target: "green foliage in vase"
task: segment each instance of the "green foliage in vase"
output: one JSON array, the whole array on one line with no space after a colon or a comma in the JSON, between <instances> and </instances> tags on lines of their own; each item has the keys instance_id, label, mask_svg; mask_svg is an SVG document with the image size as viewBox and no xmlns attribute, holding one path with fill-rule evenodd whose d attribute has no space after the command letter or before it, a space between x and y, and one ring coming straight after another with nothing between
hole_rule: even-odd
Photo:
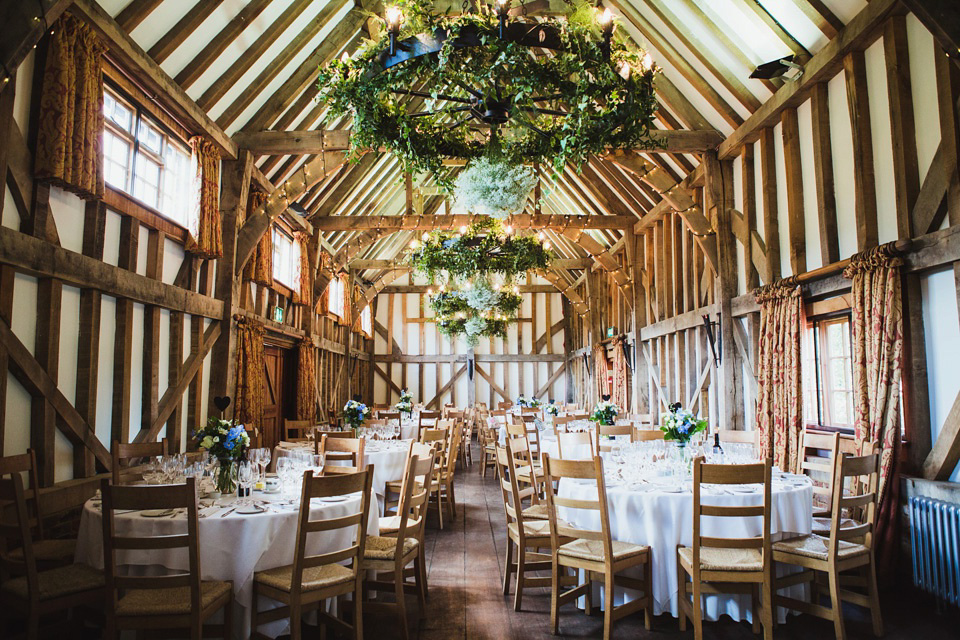
<instances>
[{"instance_id":1,"label":"green foliage in vase","mask_svg":"<svg viewBox=\"0 0 960 640\"><path fill-rule=\"evenodd\" d=\"M406 171L432 172L441 186L452 187L450 170L443 167L443 157L475 158L484 155L492 139L468 126L449 126L463 117L463 106L481 94L484 101L503 100L509 102L509 121L492 137L505 158L517 166L535 160L560 171L566 162L579 167L589 155L615 148L650 148L653 117L657 107L653 84L657 69L642 50L631 49L615 31L608 56L604 52L602 31L591 8L581 2L569 16L552 21L559 30L560 48L549 55L531 55L531 47L498 37L497 18L486 4L481 11L452 16L432 14L430 0L396 0L395 4L404 14L397 41L423 34L446 37L438 53L413 57L384 70L380 59L390 47L386 28L379 39L365 41L354 55L321 68L318 80L321 101L328 109L325 124L347 117L352 118L351 147L356 151L387 148L401 160ZM408 113L404 92L421 88L429 95L415 111L435 113L417 116ZM461 34L476 34L481 46L455 46ZM547 109L565 113L561 118L537 110Z\"/></svg>"}]
</instances>

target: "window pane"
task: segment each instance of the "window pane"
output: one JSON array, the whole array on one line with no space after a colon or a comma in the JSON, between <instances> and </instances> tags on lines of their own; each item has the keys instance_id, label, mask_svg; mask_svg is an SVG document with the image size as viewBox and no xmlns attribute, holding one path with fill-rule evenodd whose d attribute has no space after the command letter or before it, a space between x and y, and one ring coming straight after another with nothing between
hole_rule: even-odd
<instances>
[{"instance_id":1,"label":"window pane","mask_svg":"<svg viewBox=\"0 0 960 640\"><path fill-rule=\"evenodd\" d=\"M145 149L157 155L161 155L163 142L163 137L159 130L147 121L142 119L140 123L138 134L138 140L142 149Z\"/></svg>"},{"instance_id":2,"label":"window pane","mask_svg":"<svg viewBox=\"0 0 960 640\"><path fill-rule=\"evenodd\" d=\"M844 355L844 332L846 328L846 323L831 323L827 328L829 356L839 356Z\"/></svg>"},{"instance_id":3,"label":"window pane","mask_svg":"<svg viewBox=\"0 0 960 640\"><path fill-rule=\"evenodd\" d=\"M835 358L830 361L830 369L831 387L834 389L847 389L848 387L846 377L846 366L847 362L841 358Z\"/></svg>"},{"instance_id":4,"label":"window pane","mask_svg":"<svg viewBox=\"0 0 960 640\"><path fill-rule=\"evenodd\" d=\"M136 160L133 195L144 203L157 209L159 204L158 200L160 179L161 166L146 155L138 151Z\"/></svg>"},{"instance_id":5,"label":"window pane","mask_svg":"<svg viewBox=\"0 0 960 640\"><path fill-rule=\"evenodd\" d=\"M295 261L299 262L299 247L286 234L274 229L273 258L273 271L274 279L280 283L288 287L293 288L295 281Z\"/></svg>"},{"instance_id":6,"label":"window pane","mask_svg":"<svg viewBox=\"0 0 960 640\"><path fill-rule=\"evenodd\" d=\"M165 149L160 212L184 226L188 226L188 215L191 204L192 182L190 171L190 157L187 152L168 140Z\"/></svg>"},{"instance_id":7,"label":"window pane","mask_svg":"<svg viewBox=\"0 0 960 640\"><path fill-rule=\"evenodd\" d=\"M104 91L104 115L119 127L128 132L132 131L133 111L121 102L116 99L111 93Z\"/></svg>"},{"instance_id":8,"label":"window pane","mask_svg":"<svg viewBox=\"0 0 960 640\"><path fill-rule=\"evenodd\" d=\"M131 145L126 141L109 130L104 130L104 175L106 183L123 190L128 190L129 169Z\"/></svg>"},{"instance_id":9,"label":"window pane","mask_svg":"<svg viewBox=\"0 0 960 640\"><path fill-rule=\"evenodd\" d=\"M844 392L833 392L831 395L831 405L833 421L835 425L846 425L850 424L850 415L848 409L848 393Z\"/></svg>"}]
</instances>

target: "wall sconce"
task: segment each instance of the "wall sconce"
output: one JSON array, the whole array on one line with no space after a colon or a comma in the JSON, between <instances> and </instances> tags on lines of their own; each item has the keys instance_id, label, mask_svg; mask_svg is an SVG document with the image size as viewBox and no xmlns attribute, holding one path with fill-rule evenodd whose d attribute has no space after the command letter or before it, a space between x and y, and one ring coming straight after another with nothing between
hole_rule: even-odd
<instances>
[{"instance_id":1,"label":"wall sconce","mask_svg":"<svg viewBox=\"0 0 960 640\"><path fill-rule=\"evenodd\" d=\"M719 367L722 360L722 346L721 335L715 331L714 327L719 326L720 318L719 312L717 321L711 321L709 315L703 315L702 318L715 364Z\"/></svg>"}]
</instances>

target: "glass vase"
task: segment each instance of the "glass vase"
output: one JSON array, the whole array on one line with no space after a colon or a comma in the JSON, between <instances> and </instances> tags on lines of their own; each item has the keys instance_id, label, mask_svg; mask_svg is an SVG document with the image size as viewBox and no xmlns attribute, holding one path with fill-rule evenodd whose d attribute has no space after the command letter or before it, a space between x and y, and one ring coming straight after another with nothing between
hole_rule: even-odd
<instances>
[{"instance_id":1,"label":"glass vase","mask_svg":"<svg viewBox=\"0 0 960 640\"><path fill-rule=\"evenodd\" d=\"M237 467L235 462L231 459L220 459L218 468L215 480L216 490L223 495L229 495L237 491Z\"/></svg>"}]
</instances>

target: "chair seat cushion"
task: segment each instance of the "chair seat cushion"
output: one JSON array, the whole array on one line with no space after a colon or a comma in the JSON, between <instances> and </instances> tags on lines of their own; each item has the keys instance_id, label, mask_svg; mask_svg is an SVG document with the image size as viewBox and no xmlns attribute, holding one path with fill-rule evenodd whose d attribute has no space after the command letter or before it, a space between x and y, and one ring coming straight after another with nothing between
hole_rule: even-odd
<instances>
[{"instance_id":1,"label":"chair seat cushion","mask_svg":"<svg viewBox=\"0 0 960 640\"><path fill-rule=\"evenodd\" d=\"M528 521L524 520L524 535L528 537L550 537L549 520L534 520ZM508 533L511 538L517 538L519 530L515 521L508 523Z\"/></svg>"},{"instance_id":2,"label":"chair seat cushion","mask_svg":"<svg viewBox=\"0 0 960 640\"><path fill-rule=\"evenodd\" d=\"M365 543L364 558L371 560L394 560L397 552L397 538L381 536L368 536ZM406 556L417 549L418 541L414 538L406 537L403 542L402 555Z\"/></svg>"},{"instance_id":3,"label":"chair seat cushion","mask_svg":"<svg viewBox=\"0 0 960 640\"><path fill-rule=\"evenodd\" d=\"M39 594L39 600L43 601L93 590L102 589L105 585L103 573L84 564L71 564L44 571L38 572ZM28 586L26 575L6 580L0 587L0 593L7 593L22 600L29 600Z\"/></svg>"},{"instance_id":4,"label":"chair seat cushion","mask_svg":"<svg viewBox=\"0 0 960 640\"><path fill-rule=\"evenodd\" d=\"M347 567L337 564L330 564L316 567L307 568L303 570L302 587L303 591L311 591L351 582L354 578L354 572ZM255 581L283 591L291 592L293 565L286 566L255 573Z\"/></svg>"},{"instance_id":5,"label":"chair seat cushion","mask_svg":"<svg viewBox=\"0 0 960 640\"><path fill-rule=\"evenodd\" d=\"M45 540L34 541L32 546L35 559L39 562L67 561L72 562L75 555L76 543L76 539L51 539ZM11 561L18 562L24 562L23 549L24 548L20 547L9 552L7 556Z\"/></svg>"},{"instance_id":6,"label":"chair seat cushion","mask_svg":"<svg viewBox=\"0 0 960 640\"><path fill-rule=\"evenodd\" d=\"M762 552L758 549L736 549L705 547L701 547L700 560L700 569L707 571L761 571L763 567ZM693 561L693 547L679 547L678 552L682 566L692 573Z\"/></svg>"},{"instance_id":7,"label":"chair seat cushion","mask_svg":"<svg viewBox=\"0 0 960 640\"><path fill-rule=\"evenodd\" d=\"M530 519L545 520L549 518L547 504L535 504L522 510L523 519Z\"/></svg>"},{"instance_id":8,"label":"chair seat cushion","mask_svg":"<svg viewBox=\"0 0 960 640\"><path fill-rule=\"evenodd\" d=\"M177 587L161 589L131 589L118 601L116 612L118 616L146 616L169 615L183 615L191 613L190 587ZM202 581L201 586L201 607L207 608L220 598L232 592L232 582L226 581Z\"/></svg>"},{"instance_id":9,"label":"chair seat cushion","mask_svg":"<svg viewBox=\"0 0 960 640\"><path fill-rule=\"evenodd\" d=\"M812 534L781 541L773 544L773 551L787 553L827 561L829 551L829 538L819 535ZM838 558L843 559L869 553L869 549L863 545L841 540L838 545Z\"/></svg>"},{"instance_id":10,"label":"chair seat cushion","mask_svg":"<svg viewBox=\"0 0 960 640\"><path fill-rule=\"evenodd\" d=\"M379 521L379 530L381 534L394 534L399 531L401 520L398 515L393 515L380 518ZM406 531L409 532L420 524L420 520L407 518Z\"/></svg>"},{"instance_id":11,"label":"chair seat cushion","mask_svg":"<svg viewBox=\"0 0 960 640\"><path fill-rule=\"evenodd\" d=\"M559 547L558 551L559 555L599 562L604 562L604 552L603 543L598 540L577 539ZM614 560L620 560L630 557L639 555L649 551L649 547L613 540L612 545Z\"/></svg>"},{"instance_id":12,"label":"chair seat cushion","mask_svg":"<svg viewBox=\"0 0 960 640\"><path fill-rule=\"evenodd\" d=\"M829 536L829 533L831 525L831 517L814 517L812 529L813 533L826 536ZM849 518L841 518L840 525L840 529L844 529L853 527L859 524L856 520Z\"/></svg>"}]
</instances>

